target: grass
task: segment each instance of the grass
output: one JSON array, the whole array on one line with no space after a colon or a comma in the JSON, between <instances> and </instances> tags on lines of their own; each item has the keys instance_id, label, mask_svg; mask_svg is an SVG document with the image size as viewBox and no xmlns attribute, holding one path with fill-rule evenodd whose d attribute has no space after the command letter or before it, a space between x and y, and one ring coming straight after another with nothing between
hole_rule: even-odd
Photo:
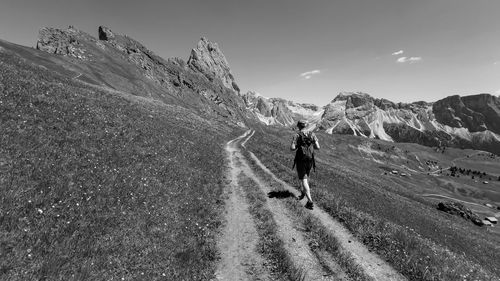
<instances>
[{"instance_id":1,"label":"grass","mask_svg":"<svg viewBox=\"0 0 500 281\"><path fill-rule=\"evenodd\" d=\"M411 280L493 280L498 278L496 265L500 259L495 249L495 237L472 225L468 225L439 213L434 208L415 200L411 196L405 197L399 186L384 186L395 182L387 182L382 178L369 178L371 171L353 173L357 168L356 162L351 159L352 163L343 162L343 158L332 158L344 152L338 151L320 153L318 157L321 161L318 174L313 174L311 185L316 203L341 222L362 242L389 262L395 268ZM257 155L263 163L279 177L293 186L294 174L289 164L293 157L287 149L289 142L281 136L288 135L283 129L273 128L267 128L257 131L253 138L247 143L247 147ZM332 136L319 135L321 144L330 144Z\"/></svg>"},{"instance_id":2,"label":"grass","mask_svg":"<svg viewBox=\"0 0 500 281\"><path fill-rule=\"evenodd\" d=\"M335 259L335 260L352 280L372 280L365 273L354 261L351 255L340 248L339 242L334 236L330 234L325 226L318 219L311 215L308 211L304 210L304 207L293 198L292 200L285 200L285 205L294 215L295 221L302 225L305 230L308 241L318 246L311 250L316 254L319 261L323 260L318 254L317 249L321 250L331 254ZM259 166L254 161L250 161L250 164L258 176L264 179L268 182L272 182L273 180L271 176L261 170ZM282 190L273 190L278 193L282 192L285 193L288 191ZM248 151L242 152L250 159Z\"/></svg>"},{"instance_id":3,"label":"grass","mask_svg":"<svg viewBox=\"0 0 500 281\"><path fill-rule=\"evenodd\" d=\"M29 64L16 57L0 52L0 257L0 279L5 280L119 280L145 279L150 280L206 280L212 277L218 255L214 239L221 221L221 200L224 172L224 143L241 132L213 121L207 121L193 112L174 105L169 106L152 100L128 98L87 87L51 72Z\"/></svg>"},{"instance_id":4,"label":"grass","mask_svg":"<svg viewBox=\"0 0 500 281\"><path fill-rule=\"evenodd\" d=\"M255 182L251 179L241 174L239 176L239 184L245 187L245 194L249 204L249 210L254 219L259 236L258 251L269 262L268 267L273 275L280 280L288 279L289 280L301 280L305 278L305 274L304 269L298 268L294 265L284 246L283 241L279 238L277 225L270 210L266 206L266 198ZM284 275L288 278L283 278Z\"/></svg>"}]
</instances>

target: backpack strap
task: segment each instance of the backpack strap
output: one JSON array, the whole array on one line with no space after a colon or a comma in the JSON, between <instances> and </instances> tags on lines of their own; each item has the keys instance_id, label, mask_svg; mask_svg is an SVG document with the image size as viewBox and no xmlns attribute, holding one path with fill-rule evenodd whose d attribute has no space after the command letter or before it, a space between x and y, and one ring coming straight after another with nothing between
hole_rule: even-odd
<instances>
[{"instance_id":1,"label":"backpack strap","mask_svg":"<svg viewBox=\"0 0 500 281\"><path fill-rule=\"evenodd\" d=\"M316 167L314 153L312 155L312 167L314 172L316 172Z\"/></svg>"},{"instance_id":2,"label":"backpack strap","mask_svg":"<svg viewBox=\"0 0 500 281\"><path fill-rule=\"evenodd\" d=\"M301 140L301 137L300 132L301 134L300 130L297 134L297 138L295 143L296 151L293 164L292 169L293 170L296 165L297 159L297 152L299 145L299 140Z\"/></svg>"}]
</instances>

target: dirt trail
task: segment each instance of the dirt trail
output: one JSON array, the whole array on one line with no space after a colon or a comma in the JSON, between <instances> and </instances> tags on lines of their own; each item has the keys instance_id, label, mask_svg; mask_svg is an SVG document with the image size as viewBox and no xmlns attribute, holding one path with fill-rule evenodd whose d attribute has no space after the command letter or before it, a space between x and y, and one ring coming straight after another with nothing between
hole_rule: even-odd
<instances>
[{"instance_id":1,"label":"dirt trail","mask_svg":"<svg viewBox=\"0 0 500 281\"><path fill-rule=\"evenodd\" d=\"M339 266L335 264L331 265L328 271L324 269L319 261L312 252L306 240L303 235L294 224L289 211L279 202L274 201L271 205L268 200L266 206L273 214L273 217L277 225L280 239L284 242L284 246L296 268L303 270L306 280L341 280L345 274L339 272ZM241 165L241 171L255 182L261 191L266 194L272 191L266 183L255 174L242 154L238 151L235 155ZM247 139L241 144L243 146Z\"/></svg>"},{"instance_id":2,"label":"dirt trail","mask_svg":"<svg viewBox=\"0 0 500 281\"><path fill-rule=\"evenodd\" d=\"M243 135L228 142L226 146L229 166L228 176L230 181L226 204L226 224L224 232L218 244L222 258L216 271L216 280L271 280L270 274L266 270L264 259L257 253L256 247L259 237L248 209L248 204L245 200L244 187L238 184L238 174L253 180L264 194L270 191L267 184L255 175L240 150L248 139L253 135L253 131L248 131ZM341 280L340 276L332 273L332 269L326 271L312 252L301 232L295 227L284 206L277 204L266 204L267 208L272 212L274 220L277 224L279 237L284 242L285 248L296 268L303 268L306 280ZM338 266L333 263L332 267L338 270Z\"/></svg>"},{"instance_id":3,"label":"dirt trail","mask_svg":"<svg viewBox=\"0 0 500 281\"><path fill-rule=\"evenodd\" d=\"M218 244L222 258L216 272L216 280L270 280L270 274L266 271L264 259L257 253L256 248L259 238L245 199L245 192L244 187L239 185L237 176L241 174L255 182L260 190L265 194L272 191L270 187L272 183L258 177L248 163L248 159L241 153L241 149L246 149L245 144L253 135L254 131L250 130L241 136L228 142L226 146L229 164L229 189L226 194L228 198L226 202L226 216L227 222L222 236ZM296 268L303 269L306 276L305 280L344 280L348 278L345 274L330 256L326 262L322 256L320 262L309 246L307 240L298 225L282 202L273 201L271 205L268 200L266 206L271 212L278 228L278 235L284 243L284 247ZM338 239L342 248L353 256L354 260L367 274L375 280L405 280L405 278L393 269L376 255L370 252L360 243L338 222L317 206L311 213L322 222L325 227ZM289 191L297 195L298 191L278 178L260 162L258 158L250 152L251 157L263 171L271 176L274 182L281 185Z\"/></svg>"},{"instance_id":4,"label":"dirt trail","mask_svg":"<svg viewBox=\"0 0 500 281\"><path fill-rule=\"evenodd\" d=\"M240 141L250 133L248 130L245 134L227 143L226 148L229 164L228 178L229 180L229 189L225 190L226 202L226 223L224 231L218 242L218 247L221 253L222 258L216 271L216 280L268 280L268 275L263 266L264 262L262 258L255 250L259 237L252 218L249 212L244 192L238 184L238 176L240 172L235 156L237 150L234 144Z\"/></svg>"},{"instance_id":5,"label":"dirt trail","mask_svg":"<svg viewBox=\"0 0 500 281\"><path fill-rule=\"evenodd\" d=\"M440 194L436 194L428 193L426 194L421 194L422 197L438 197L447 199L463 203L467 204L474 205L487 208L487 207L483 205L478 203L470 202L462 200L455 198Z\"/></svg>"}]
</instances>

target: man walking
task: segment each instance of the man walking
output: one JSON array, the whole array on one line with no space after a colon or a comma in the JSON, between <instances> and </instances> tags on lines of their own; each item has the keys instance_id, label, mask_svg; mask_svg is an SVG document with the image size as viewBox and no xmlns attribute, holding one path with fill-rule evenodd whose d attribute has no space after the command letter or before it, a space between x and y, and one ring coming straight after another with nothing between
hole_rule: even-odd
<instances>
[{"instance_id":1,"label":"man walking","mask_svg":"<svg viewBox=\"0 0 500 281\"><path fill-rule=\"evenodd\" d=\"M308 183L308 179L311 169L315 167L314 154L314 150L318 150L320 148L318 139L314 133L306 131L307 121L300 120L297 124L298 132L293 137L290 148L292 151L296 151L294 162L294 168L296 165L298 177L301 183L301 195L296 199L301 200L306 196L308 201L305 206L307 208L313 210L313 203L310 192L310 188Z\"/></svg>"}]
</instances>

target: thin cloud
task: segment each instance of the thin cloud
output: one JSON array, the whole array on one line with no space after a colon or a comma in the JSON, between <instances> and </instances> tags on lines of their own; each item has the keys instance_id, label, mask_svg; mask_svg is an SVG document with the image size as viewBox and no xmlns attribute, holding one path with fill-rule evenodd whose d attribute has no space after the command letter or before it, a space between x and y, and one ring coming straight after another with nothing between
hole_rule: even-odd
<instances>
[{"instance_id":1,"label":"thin cloud","mask_svg":"<svg viewBox=\"0 0 500 281\"><path fill-rule=\"evenodd\" d=\"M422 57L401 57L396 60L399 63L416 63L422 61Z\"/></svg>"},{"instance_id":2,"label":"thin cloud","mask_svg":"<svg viewBox=\"0 0 500 281\"><path fill-rule=\"evenodd\" d=\"M408 57L401 57L397 59L398 64L399 63L403 63L406 62L407 58Z\"/></svg>"},{"instance_id":3,"label":"thin cloud","mask_svg":"<svg viewBox=\"0 0 500 281\"><path fill-rule=\"evenodd\" d=\"M500 65L500 61L496 61L492 64L495 65Z\"/></svg>"},{"instance_id":4,"label":"thin cloud","mask_svg":"<svg viewBox=\"0 0 500 281\"><path fill-rule=\"evenodd\" d=\"M402 50L398 50L400 51L393 52L392 55L400 55L404 53L404 51Z\"/></svg>"},{"instance_id":5,"label":"thin cloud","mask_svg":"<svg viewBox=\"0 0 500 281\"><path fill-rule=\"evenodd\" d=\"M314 75L319 74L322 72L319 70L311 70L313 71L308 71L300 74L299 76L305 78L305 79L309 79Z\"/></svg>"}]
</instances>

